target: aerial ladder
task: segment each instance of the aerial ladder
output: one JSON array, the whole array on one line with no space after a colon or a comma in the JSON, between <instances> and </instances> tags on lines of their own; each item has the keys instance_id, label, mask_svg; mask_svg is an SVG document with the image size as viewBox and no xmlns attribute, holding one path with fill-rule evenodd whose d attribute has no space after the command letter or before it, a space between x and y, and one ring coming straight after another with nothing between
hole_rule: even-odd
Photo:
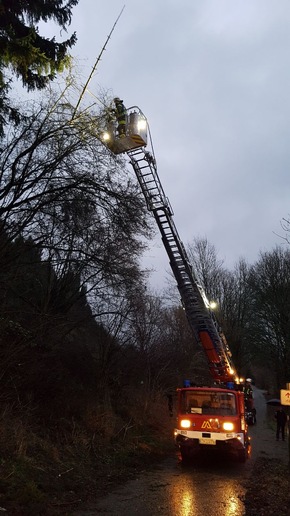
<instances>
[{"instance_id":1,"label":"aerial ladder","mask_svg":"<svg viewBox=\"0 0 290 516\"><path fill-rule=\"evenodd\" d=\"M220 328L204 292L196 278L184 246L179 235L173 219L173 212L169 201L165 194L157 172L157 165L153 150L147 151L147 133L149 129L146 118L138 107L134 106L127 110L127 133L125 138L118 138L116 130L104 133L103 140L114 154L126 153L135 172L146 201L148 210L152 212L160 231L163 243L168 255L171 268L176 280L183 306L185 310L189 324L198 342L200 342L206 354L212 378L217 383L237 382L237 375L232 362L231 354L225 337Z\"/></svg>"},{"instance_id":2,"label":"aerial ladder","mask_svg":"<svg viewBox=\"0 0 290 516\"><path fill-rule=\"evenodd\" d=\"M173 210L160 182L147 119L137 105L126 109L126 132L120 138L117 122L111 122L105 127L101 140L114 155L126 154L134 170L147 205L148 210L153 214L159 229L179 291L189 324L196 339L201 345L206 355L210 372L216 388L194 388L189 382L183 389L178 389L179 403L178 427L175 432L176 441L181 450L182 457L186 458L193 449L202 445L225 444L237 451L241 461L246 459L248 446L247 425L245 419L244 399L239 384L239 380L233 364L229 347L202 287L197 281L186 251L173 220ZM215 414L207 414L202 407L202 403L214 401L215 407ZM221 422L216 418L210 417L219 414L218 410L223 400L228 407L228 413L220 414ZM186 407L189 401L194 399L197 405L189 414ZM233 413L232 421L226 421L226 430L222 427L225 414L229 418L230 409Z\"/></svg>"}]
</instances>

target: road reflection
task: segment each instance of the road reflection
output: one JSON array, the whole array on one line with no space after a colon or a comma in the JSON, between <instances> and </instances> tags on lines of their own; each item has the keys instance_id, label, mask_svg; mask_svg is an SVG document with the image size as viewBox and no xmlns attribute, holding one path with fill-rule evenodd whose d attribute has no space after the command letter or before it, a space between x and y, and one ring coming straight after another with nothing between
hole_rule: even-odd
<instances>
[{"instance_id":1,"label":"road reflection","mask_svg":"<svg viewBox=\"0 0 290 516\"><path fill-rule=\"evenodd\" d=\"M192 510L195 505L195 493L191 490L185 489L182 493L180 501L179 514L181 516L188 516L193 515ZM174 503L174 507L175 506L179 504ZM174 492L173 495L174 497Z\"/></svg>"},{"instance_id":2,"label":"road reflection","mask_svg":"<svg viewBox=\"0 0 290 516\"><path fill-rule=\"evenodd\" d=\"M185 465L179 460L179 456L172 456L158 467L137 477L112 491L110 495L98 500L92 511L77 511L73 516L126 516L130 515L149 516L244 516L243 498L245 493L243 482L246 470L244 465L230 460L226 461L224 456L221 460L204 458L200 461Z\"/></svg>"},{"instance_id":3,"label":"road reflection","mask_svg":"<svg viewBox=\"0 0 290 516\"><path fill-rule=\"evenodd\" d=\"M241 480L242 476L241 465L223 464L213 462L208 466L188 466L187 470L182 469L182 474L175 477L174 483L171 483L170 489L168 489L170 513L175 516L201 516L205 514L219 516L240 516L244 515L243 492L241 485Z\"/></svg>"}]
</instances>

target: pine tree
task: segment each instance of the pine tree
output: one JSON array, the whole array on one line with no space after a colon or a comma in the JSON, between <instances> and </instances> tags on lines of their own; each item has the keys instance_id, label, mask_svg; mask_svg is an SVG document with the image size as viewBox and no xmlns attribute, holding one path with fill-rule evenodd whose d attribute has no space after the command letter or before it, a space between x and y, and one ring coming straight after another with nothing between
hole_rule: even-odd
<instances>
[{"instance_id":1,"label":"pine tree","mask_svg":"<svg viewBox=\"0 0 290 516\"><path fill-rule=\"evenodd\" d=\"M47 22L52 20L64 30L70 24L73 6L77 5L78 0L0 0L0 132L5 122L5 118L14 114L10 107L7 95L9 90L9 80L5 72L9 70L22 80L23 85L28 91L44 88L69 62L68 50L76 43L76 34L74 33L66 40L59 43L53 38L49 39L40 35L37 24L41 21Z\"/></svg>"}]
</instances>

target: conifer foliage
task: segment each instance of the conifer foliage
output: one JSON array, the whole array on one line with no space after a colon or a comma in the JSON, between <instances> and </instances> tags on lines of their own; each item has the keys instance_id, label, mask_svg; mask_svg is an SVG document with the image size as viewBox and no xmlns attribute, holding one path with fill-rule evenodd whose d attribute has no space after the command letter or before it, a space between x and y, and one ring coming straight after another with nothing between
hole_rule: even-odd
<instances>
[{"instance_id":1,"label":"conifer foliage","mask_svg":"<svg viewBox=\"0 0 290 516\"><path fill-rule=\"evenodd\" d=\"M2 0L0 7L0 45L1 51L0 58L1 68L10 67L16 75L22 79L24 85L30 90L43 88L49 80L53 79L58 71L62 69L67 55L68 49L72 47L76 41L75 33L66 40L58 44L55 38L49 39L40 35L37 25L39 21L47 22L51 19L66 31L66 26L70 24L72 7L77 4L79 0L70 0L66 2L62 0L32 0ZM6 82L2 74L1 85Z\"/></svg>"},{"instance_id":2,"label":"conifer foliage","mask_svg":"<svg viewBox=\"0 0 290 516\"><path fill-rule=\"evenodd\" d=\"M69 62L69 50L76 42L76 34L74 33L67 39L58 43L55 38L47 38L40 35L38 23L54 21L64 32L71 21L72 9L77 4L79 0L0 0L0 132L2 132L7 118L16 121L20 114L13 109L7 96L11 79L10 80L9 72L20 78L25 88L29 91L44 88Z\"/></svg>"}]
</instances>

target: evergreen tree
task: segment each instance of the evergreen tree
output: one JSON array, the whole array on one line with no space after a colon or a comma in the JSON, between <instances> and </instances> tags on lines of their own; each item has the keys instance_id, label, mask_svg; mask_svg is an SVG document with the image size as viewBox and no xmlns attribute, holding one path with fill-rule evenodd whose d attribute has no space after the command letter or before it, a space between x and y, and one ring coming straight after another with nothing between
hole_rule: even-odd
<instances>
[{"instance_id":1,"label":"evergreen tree","mask_svg":"<svg viewBox=\"0 0 290 516\"><path fill-rule=\"evenodd\" d=\"M9 88L9 80L4 72L8 69L21 79L28 91L44 88L48 82L54 79L57 73L61 71L68 62L68 50L76 43L76 36L74 32L67 40L59 43L53 38L49 39L40 35L37 24L41 21L47 22L51 19L65 31L71 20L72 7L78 4L78 0L49 0L0 0L0 130L3 130L6 115L15 120L17 113L10 108L7 96Z\"/></svg>"}]
</instances>

